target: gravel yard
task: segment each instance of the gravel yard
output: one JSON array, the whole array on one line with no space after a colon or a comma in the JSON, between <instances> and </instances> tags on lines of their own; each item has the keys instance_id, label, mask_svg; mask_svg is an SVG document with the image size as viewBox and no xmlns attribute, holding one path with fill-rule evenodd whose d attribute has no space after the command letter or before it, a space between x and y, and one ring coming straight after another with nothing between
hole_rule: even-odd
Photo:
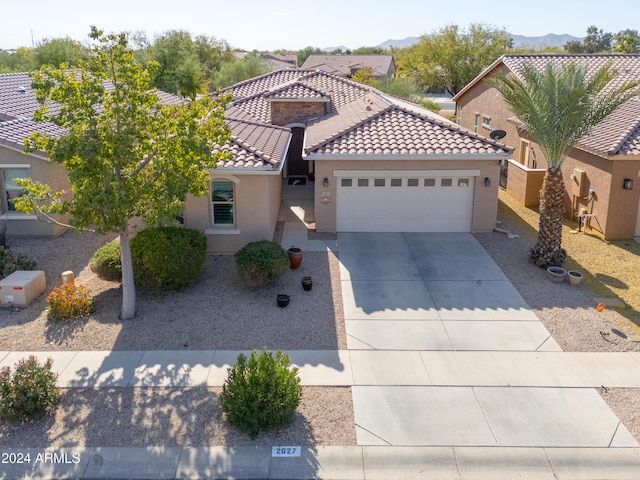
<instances>
[{"instance_id":1,"label":"gravel yard","mask_svg":"<svg viewBox=\"0 0 640 480\"><path fill-rule=\"evenodd\" d=\"M73 269L79 283L86 285L96 296L96 313L75 322L52 322L47 320L45 294L27 308L5 308L0 311L0 350L148 350L281 348L285 350L308 349L346 349L338 261L332 253L306 252L300 270L290 270L275 286L262 290L249 290L242 286L236 272L233 256L212 256L207 258L201 281L183 292L154 296L139 292L137 319L125 322L119 320L120 293L118 284L101 280L88 269L87 264L95 249L109 239L89 233L68 232L57 239L11 238L9 246L15 251L34 256L47 275L47 292L61 284L61 272ZM0 423L0 446L120 445L264 445L283 444L354 445L355 437L350 388L304 388L303 401L293 425L282 432L262 435L255 443L221 421L218 405L219 389L199 387L184 389L76 389L64 391L61 407L54 413L34 422L16 426ZM521 236L512 240L502 233L478 234L477 238L565 351L640 351L640 344L623 337L640 333L640 329L626 319L623 312L608 307L601 314L595 310L594 294L584 286L556 285L547 280L545 271L527 263L528 251L533 241L518 223L502 217L502 227ZM640 440L640 389L601 389L602 396L635 437ZM286 309L277 308L275 298L277 293L288 293L293 298ZM313 291L305 293L300 285L300 277L311 274L314 279Z\"/></svg>"},{"instance_id":2,"label":"gravel yard","mask_svg":"<svg viewBox=\"0 0 640 480\"><path fill-rule=\"evenodd\" d=\"M40 269L46 270L47 292L61 284L61 272L73 269L78 283L85 285L95 296L96 312L90 316L74 321L48 321L46 310L46 294L25 308L2 309L0 350L20 351L77 350L236 350L260 348L291 350L332 350L346 349L337 257L331 253L306 251L300 269L288 271L274 286L259 290L247 289L240 281L233 256L207 256L200 281L184 291L155 295L138 292L136 319L123 322L119 320L121 294L119 283L104 281L91 272L87 265L92 253L107 239L88 233L79 234L71 231L55 239L37 238L11 239L11 249L35 257ZM291 304L283 310L276 305L277 293L291 294ZM307 292L302 289L300 279L307 275L313 276L313 289Z\"/></svg>"}]
</instances>

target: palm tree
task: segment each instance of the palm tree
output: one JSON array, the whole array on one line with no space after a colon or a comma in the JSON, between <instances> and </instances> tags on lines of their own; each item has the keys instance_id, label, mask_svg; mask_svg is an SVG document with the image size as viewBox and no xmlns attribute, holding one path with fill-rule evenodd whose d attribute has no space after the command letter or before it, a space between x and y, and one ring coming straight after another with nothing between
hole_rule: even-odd
<instances>
[{"instance_id":1,"label":"palm tree","mask_svg":"<svg viewBox=\"0 0 640 480\"><path fill-rule=\"evenodd\" d=\"M588 74L587 69L576 64L560 65L550 63L541 71L530 64L525 65L518 79L501 73L488 81L489 85L496 88L532 139L538 144L547 161L547 168L540 193L540 213L538 241L531 251L531 260L536 264L543 267L562 264L566 256L566 252L561 245L566 192L561 167L568 154L577 142L620 105L638 94L638 82L628 82L621 86L611 86L610 82L617 75L610 65L603 66L593 74Z\"/></svg>"}]
</instances>

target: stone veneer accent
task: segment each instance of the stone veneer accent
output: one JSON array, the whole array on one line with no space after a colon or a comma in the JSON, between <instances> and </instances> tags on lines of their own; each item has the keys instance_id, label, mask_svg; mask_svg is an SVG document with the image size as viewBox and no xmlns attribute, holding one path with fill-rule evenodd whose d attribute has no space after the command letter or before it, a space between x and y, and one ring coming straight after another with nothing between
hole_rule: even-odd
<instances>
[{"instance_id":1,"label":"stone veneer accent","mask_svg":"<svg viewBox=\"0 0 640 480\"><path fill-rule=\"evenodd\" d=\"M321 116L326 114L326 102L320 102L316 101L312 102L290 101L271 101L271 124L275 125L284 126L294 123L307 123L308 120L315 117Z\"/></svg>"}]
</instances>

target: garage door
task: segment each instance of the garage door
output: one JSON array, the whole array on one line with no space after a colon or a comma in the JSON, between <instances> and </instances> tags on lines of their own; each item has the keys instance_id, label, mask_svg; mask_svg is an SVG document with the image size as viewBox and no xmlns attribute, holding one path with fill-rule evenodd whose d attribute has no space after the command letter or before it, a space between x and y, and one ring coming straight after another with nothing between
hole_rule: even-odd
<instances>
[{"instance_id":1,"label":"garage door","mask_svg":"<svg viewBox=\"0 0 640 480\"><path fill-rule=\"evenodd\" d=\"M344 232L399 232L471 232L474 190L474 177L469 175L425 176L406 177L398 176L353 176L338 177L337 212L337 230Z\"/></svg>"}]
</instances>

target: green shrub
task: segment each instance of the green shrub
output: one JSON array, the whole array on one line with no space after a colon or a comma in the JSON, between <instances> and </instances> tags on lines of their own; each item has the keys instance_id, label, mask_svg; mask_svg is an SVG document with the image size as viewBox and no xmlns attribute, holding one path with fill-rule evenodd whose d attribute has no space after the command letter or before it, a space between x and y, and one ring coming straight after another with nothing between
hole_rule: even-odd
<instances>
[{"instance_id":1,"label":"green shrub","mask_svg":"<svg viewBox=\"0 0 640 480\"><path fill-rule=\"evenodd\" d=\"M49 317L56 320L63 320L81 317L90 314L93 310L93 300L87 288L81 285L77 285L69 283L54 289L49 295L46 300L49 305Z\"/></svg>"},{"instance_id":2,"label":"green shrub","mask_svg":"<svg viewBox=\"0 0 640 480\"><path fill-rule=\"evenodd\" d=\"M236 365L229 369L229 374L223 386L221 396L221 405L228 421L242 431L255 438L261 430L275 429L285 427L292 422L294 413L301 400L302 393L297 367L289 368L290 358L279 349L275 357L264 349L259 354L255 349L248 360L243 354L239 355Z\"/></svg>"},{"instance_id":3,"label":"green shrub","mask_svg":"<svg viewBox=\"0 0 640 480\"><path fill-rule=\"evenodd\" d=\"M120 243L117 239L107 243L96 250L89 263L90 269L100 277L106 280L116 281L121 280L122 272L120 252Z\"/></svg>"},{"instance_id":4,"label":"green shrub","mask_svg":"<svg viewBox=\"0 0 640 480\"><path fill-rule=\"evenodd\" d=\"M19 420L47 411L59 403L60 394L56 384L57 374L51 372L52 360L48 359L44 365L40 365L34 355L20 361L15 365L15 371L12 375L10 367L4 367L0 372L0 417L7 420Z\"/></svg>"},{"instance_id":5,"label":"green shrub","mask_svg":"<svg viewBox=\"0 0 640 480\"><path fill-rule=\"evenodd\" d=\"M12 273L18 270L34 270L36 267L36 261L24 255L20 254L15 254L3 246L0 246L0 280L8 276Z\"/></svg>"},{"instance_id":6,"label":"green shrub","mask_svg":"<svg viewBox=\"0 0 640 480\"><path fill-rule=\"evenodd\" d=\"M148 228L137 234L131 241L131 250L134 273L136 284L151 290L158 290L162 289L177 290L184 288L193 282L199 277L206 257L207 243L206 237L200 232L193 229L173 227Z\"/></svg>"},{"instance_id":7,"label":"green shrub","mask_svg":"<svg viewBox=\"0 0 640 480\"><path fill-rule=\"evenodd\" d=\"M264 240L250 243L249 243L235 254L236 262L240 276L247 285L253 287L261 287L273 282L286 273L290 267L289 259L287 253L281 246L274 242Z\"/></svg>"}]
</instances>

